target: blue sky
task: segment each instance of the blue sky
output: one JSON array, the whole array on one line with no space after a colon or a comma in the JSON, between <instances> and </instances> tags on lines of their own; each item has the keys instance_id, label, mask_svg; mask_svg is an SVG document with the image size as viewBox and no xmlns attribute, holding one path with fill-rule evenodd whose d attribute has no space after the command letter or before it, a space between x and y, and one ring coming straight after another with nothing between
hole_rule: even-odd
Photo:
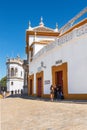
<instances>
[{"instance_id":1,"label":"blue sky","mask_svg":"<svg viewBox=\"0 0 87 130\"><path fill-rule=\"evenodd\" d=\"M87 0L42 0L44 1L38 0L0 0L0 79L6 75L6 59L7 55L9 58L15 57L19 54L21 58L26 58L25 49L26 42L25 39L26 35L25 37L26 30L28 27L28 23L29 19L31 22L31 26L38 26L40 21L40 17L42 16L43 17L43 21L45 25L51 28L55 28L56 21L58 24L59 28L62 26L78 13L86 7L87 7Z\"/></svg>"}]
</instances>

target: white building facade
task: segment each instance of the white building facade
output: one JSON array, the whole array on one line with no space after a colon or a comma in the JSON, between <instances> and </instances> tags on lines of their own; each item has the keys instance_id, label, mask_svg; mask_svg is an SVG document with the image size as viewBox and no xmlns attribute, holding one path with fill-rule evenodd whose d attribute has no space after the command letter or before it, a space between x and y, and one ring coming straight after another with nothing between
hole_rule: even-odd
<instances>
[{"instance_id":1,"label":"white building facade","mask_svg":"<svg viewBox=\"0 0 87 130\"><path fill-rule=\"evenodd\" d=\"M23 64L23 60L20 59L20 57L16 57L18 58L7 59L6 63L7 67L7 91L11 93L12 91L14 95L15 94L19 94L18 93L20 94L23 90L24 82L24 73Z\"/></svg>"},{"instance_id":2,"label":"white building facade","mask_svg":"<svg viewBox=\"0 0 87 130\"><path fill-rule=\"evenodd\" d=\"M54 84L58 85L61 84L63 93L65 99L87 99L87 51L87 18L86 18L74 25L68 29L62 32L58 32L58 28L57 31L53 30L52 32L49 32L46 30L44 24L42 29L40 24L39 29L39 31L38 28L35 32L36 33L34 36L34 33L35 28L34 28L31 30L27 30L26 37L27 44L26 51L27 55L29 59L29 69L28 88L28 94L31 95L35 95L41 97L50 97L50 88L51 84L56 85ZM31 36L31 34L34 40L33 42L33 39L30 43ZM40 48L43 43L44 41L44 46L41 48ZM50 42L47 42L49 41L48 39L50 38ZM38 38L42 38L42 40L40 39ZM35 52L35 48L36 46L36 50ZM87 8L86 11L84 12L87 12ZM42 30L40 30L41 27Z\"/></svg>"}]
</instances>

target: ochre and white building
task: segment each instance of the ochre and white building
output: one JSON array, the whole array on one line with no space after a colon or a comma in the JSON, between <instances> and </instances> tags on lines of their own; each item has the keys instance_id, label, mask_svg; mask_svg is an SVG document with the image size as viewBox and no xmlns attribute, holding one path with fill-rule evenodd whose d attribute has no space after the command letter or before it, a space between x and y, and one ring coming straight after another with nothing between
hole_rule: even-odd
<instances>
[{"instance_id":1,"label":"ochre and white building","mask_svg":"<svg viewBox=\"0 0 87 130\"><path fill-rule=\"evenodd\" d=\"M82 19L82 20L75 24L74 25L75 20L85 13L87 13L87 8L81 12L71 20L59 30L58 31L58 26L56 26L56 29L51 29L45 26L42 17L39 26L32 28L29 23L29 27L26 31L26 49L27 59L29 63L28 87L28 94L30 95L42 97L50 97L50 88L51 84L55 85L56 84L61 84L62 86L64 97L66 99L87 99L87 18Z\"/></svg>"},{"instance_id":2,"label":"ochre and white building","mask_svg":"<svg viewBox=\"0 0 87 130\"><path fill-rule=\"evenodd\" d=\"M19 94L23 91L24 87L24 74L23 63L23 59L22 61L18 55L16 58L8 58L6 62L7 68L7 91L11 93L13 90L13 94L18 94L19 92Z\"/></svg>"}]
</instances>

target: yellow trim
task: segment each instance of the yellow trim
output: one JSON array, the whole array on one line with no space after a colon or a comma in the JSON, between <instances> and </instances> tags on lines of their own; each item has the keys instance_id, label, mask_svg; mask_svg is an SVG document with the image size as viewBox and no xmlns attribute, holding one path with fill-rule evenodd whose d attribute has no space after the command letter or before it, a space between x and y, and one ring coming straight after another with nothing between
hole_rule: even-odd
<instances>
[{"instance_id":1,"label":"yellow trim","mask_svg":"<svg viewBox=\"0 0 87 130\"><path fill-rule=\"evenodd\" d=\"M29 94L29 76L28 74L27 80L28 92L28 96Z\"/></svg>"},{"instance_id":2,"label":"yellow trim","mask_svg":"<svg viewBox=\"0 0 87 130\"><path fill-rule=\"evenodd\" d=\"M26 54L30 53L29 52L29 46L26 46L25 49Z\"/></svg>"},{"instance_id":3,"label":"yellow trim","mask_svg":"<svg viewBox=\"0 0 87 130\"><path fill-rule=\"evenodd\" d=\"M44 44L42 45L47 44L54 42L53 40L44 40L40 41L37 41L39 42L35 41L30 45L32 46L34 44Z\"/></svg>"},{"instance_id":4,"label":"yellow trim","mask_svg":"<svg viewBox=\"0 0 87 130\"><path fill-rule=\"evenodd\" d=\"M50 94L43 94L43 96L41 97L46 98L50 98Z\"/></svg>"},{"instance_id":5,"label":"yellow trim","mask_svg":"<svg viewBox=\"0 0 87 130\"><path fill-rule=\"evenodd\" d=\"M67 98L68 94L68 89L67 76L67 63L63 63L62 65L56 66L52 66L52 83L54 86L56 81L54 80L56 80L55 77L55 72L59 71L63 71L63 90L64 98Z\"/></svg>"},{"instance_id":6,"label":"yellow trim","mask_svg":"<svg viewBox=\"0 0 87 130\"><path fill-rule=\"evenodd\" d=\"M72 99L83 100L87 100L87 94L68 94L68 79L67 81L68 77L67 73L68 75L67 69L68 71L67 67L67 63L63 63L62 65L56 66L52 66L52 84L55 84L55 72L58 71L63 71L63 88L64 98L67 99Z\"/></svg>"},{"instance_id":7,"label":"yellow trim","mask_svg":"<svg viewBox=\"0 0 87 130\"><path fill-rule=\"evenodd\" d=\"M0 99L3 98L3 95L0 94Z\"/></svg>"},{"instance_id":8,"label":"yellow trim","mask_svg":"<svg viewBox=\"0 0 87 130\"><path fill-rule=\"evenodd\" d=\"M67 99L74 99L77 100L75 99L80 100L87 100L87 94L68 94Z\"/></svg>"},{"instance_id":9,"label":"yellow trim","mask_svg":"<svg viewBox=\"0 0 87 130\"><path fill-rule=\"evenodd\" d=\"M49 36L50 37L55 36L55 37L59 36L59 33L57 32L37 32L37 36ZM29 41L29 35L35 35L35 31L26 31L26 43L30 42Z\"/></svg>"},{"instance_id":10,"label":"yellow trim","mask_svg":"<svg viewBox=\"0 0 87 130\"><path fill-rule=\"evenodd\" d=\"M34 92L32 96L36 97L36 94Z\"/></svg>"},{"instance_id":11,"label":"yellow trim","mask_svg":"<svg viewBox=\"0 0 87 130\"><path fill-rule=\"evenodd\" d=\"M87 18L82 21L78 23L73 26L68 30L61 35L60 33L60 37L74 30L74 29L79 27L87 23Z\"/></svg>"}]
</instances>

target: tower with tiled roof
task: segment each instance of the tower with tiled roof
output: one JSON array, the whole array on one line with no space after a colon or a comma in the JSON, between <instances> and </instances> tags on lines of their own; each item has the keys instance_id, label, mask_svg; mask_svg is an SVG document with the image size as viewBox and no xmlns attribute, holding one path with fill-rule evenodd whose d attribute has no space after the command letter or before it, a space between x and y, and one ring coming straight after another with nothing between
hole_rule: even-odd
<instances>
[{"instance_id":1,"label":"tower with tiled roof","mask_svg":"<svg viewBox=\"0 0 87 130\"><path fill-rule=\"evenodd\" d=\"M59 25L56 25L56 29L53 29L45 26L43 20L42 16L40 20L39 26L33 27L31 27L31 23L29 21L29 26L27 30L26 31L26 52L28 61L31 62L33 58L33 56L37 54L38 50L39 52L40 50L41 49L48 44L52 43L56 38L58 35L59 37L58 26Z\"/></svg>"}]
</instances>

